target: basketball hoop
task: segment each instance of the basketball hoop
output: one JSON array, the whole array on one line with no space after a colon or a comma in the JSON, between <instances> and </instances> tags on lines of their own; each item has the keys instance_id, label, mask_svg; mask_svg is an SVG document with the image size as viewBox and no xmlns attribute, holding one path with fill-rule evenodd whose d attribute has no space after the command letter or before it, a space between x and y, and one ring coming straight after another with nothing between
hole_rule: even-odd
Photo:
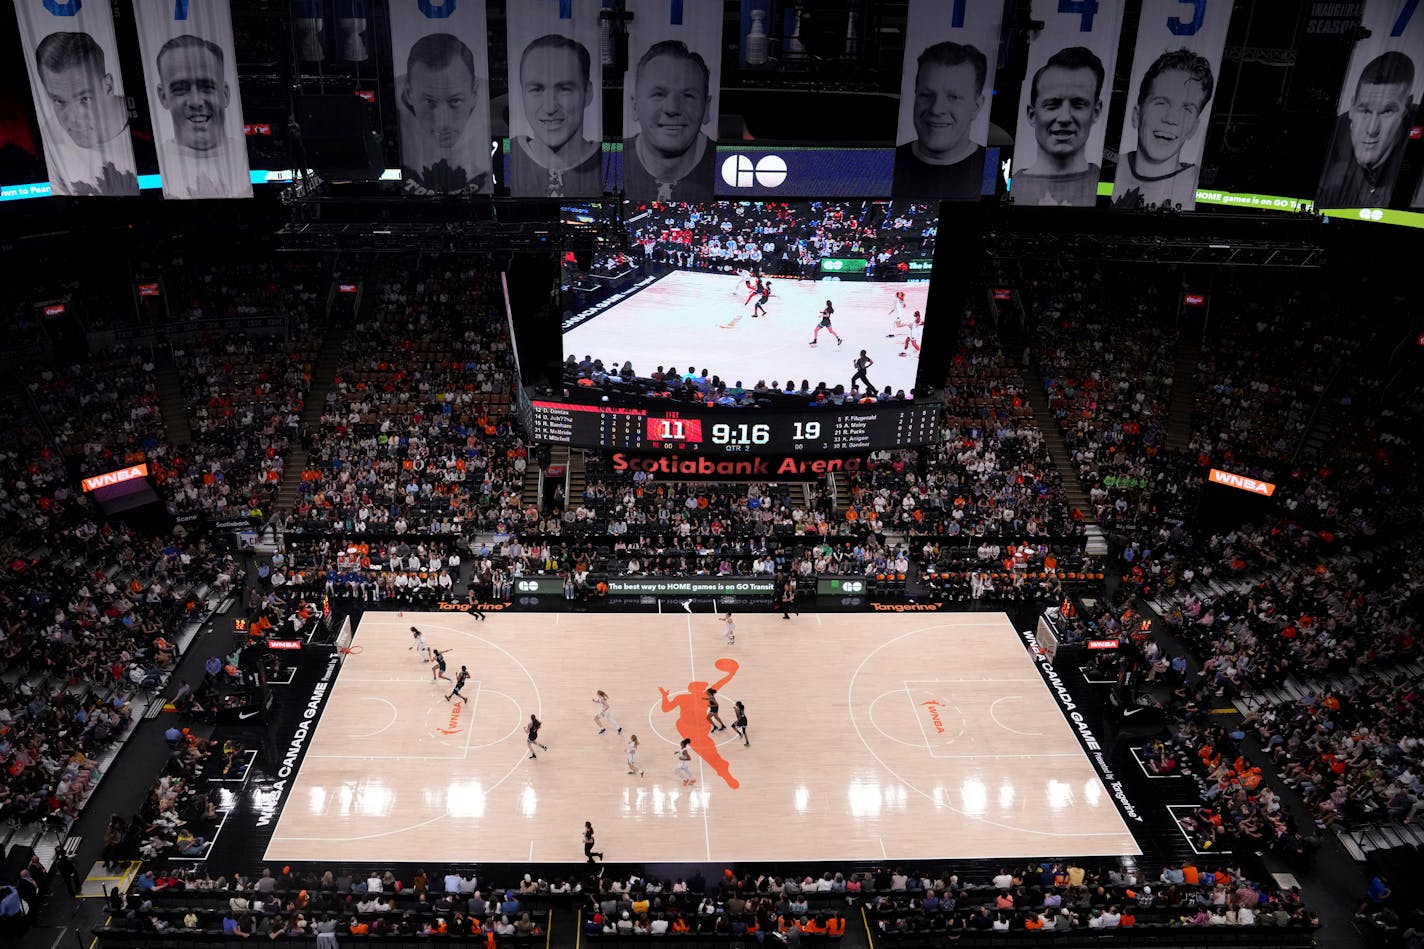
<instances>
[{"instance_id":1,"label":"basketball hoop","mask_svg":"<svg viewBox=\"0 0 1424 949\"><path fill-rule=\"evenodd\" d=\"M359 645L354 645L347 647L337 647L340 654L344 656L359 654L363 651L363 647Z\"/></svg>"}]
</instances>

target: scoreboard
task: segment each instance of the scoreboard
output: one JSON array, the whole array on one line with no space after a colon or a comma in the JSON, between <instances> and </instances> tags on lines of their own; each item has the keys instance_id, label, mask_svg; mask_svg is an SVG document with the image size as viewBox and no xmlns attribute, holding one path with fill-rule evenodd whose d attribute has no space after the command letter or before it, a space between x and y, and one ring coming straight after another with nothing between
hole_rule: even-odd
<instances>
[{"instance_id":1,"label":"scoreboard","mask_svg":"<svg viewBox=\"0 0 1424 949\"><path fill-rule=\"evenodd\" d=\"M936 403L898 403L839 408L819 408L802 412L774 412L682 406L675 410L638 408L531 400L530 428L535 442L568 445L573 447L637 451L673 451L731 455L756 453L823 454L872 451L927 444L938 439L940 406Z\"/></svg>"}]
</instances>

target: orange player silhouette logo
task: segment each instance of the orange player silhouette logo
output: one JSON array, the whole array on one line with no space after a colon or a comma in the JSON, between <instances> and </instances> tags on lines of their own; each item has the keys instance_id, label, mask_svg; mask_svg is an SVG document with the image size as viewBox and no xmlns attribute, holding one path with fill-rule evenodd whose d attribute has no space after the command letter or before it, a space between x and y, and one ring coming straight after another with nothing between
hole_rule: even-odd
<instances>
[{"instance_id":1,"label":"orange player silhouette logo","mask_svg":"<svg viewBox=\"0 0 1424 949\"><path fill-rule=\"evenodd\" d=\"M676 730L681 737L690 741L690 748L723 779L730 788L739 789L739 782L731 773L729 764L720 754L712 737L712 725L708 715L709 705L708 690L718 691L734 677L740 665L731 658L720 658L713 665L727 674L709 687L707 681L693 681L688 684L686 693L672 697L666 688L658 688L662 698L661 710L665 713L677 710Z\"/></svg>"}]
</instances>

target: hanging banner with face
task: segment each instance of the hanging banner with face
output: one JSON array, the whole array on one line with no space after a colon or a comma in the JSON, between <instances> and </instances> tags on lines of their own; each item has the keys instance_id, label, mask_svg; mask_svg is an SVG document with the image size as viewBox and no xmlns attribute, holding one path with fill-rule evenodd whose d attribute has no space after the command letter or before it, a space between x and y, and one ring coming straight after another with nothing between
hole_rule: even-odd
<instances>
[{"instance_id":1,"label":"hanging banner with face","mask_svg":"<svg viewBox=\"0 0 1424 949\"><path fill-rule=\"evenodd\" d=\"M164 196L173 199L227 198L252 197L252 190L235 62L232 24L228 0L133 0Z\"/></svg>"},{"instance_id":2,"label":"hanging banner with face","mask_svg":"<svg viewBox=\"0 0 1424 949\"><path fill-rule=\"evenodd\" d=\"M895 198L977 199L983 193L985 154L1003 5L998 3L946 3L941 0L911 0L908 15L892 193Z\"/></svg>"},{"instance_id":3,"label":"hanging banner with face","mask_svg":"<svg viewBox=\"0 0 1424 949\"><path fill-rule=\"evenodd\" d=\"M492 190L488 68L485 2L472 0L391 0L390 27L396 86L402 164L407 190L417 193L467 194L488 193Z\"/></svg>"},{"instance_id":4,"label":"hanging banner with face","mask_svg":"<svg viewBox=\"0 0 1424 949\"><path fill-rule=\"evenodd\" d=\"M1340 91L1335 124L1316 197L1317 209L1384 208L1390 205L1407 140L1424 87L1424 15L1418 0L1366 0L1360 24L1370 34L1355 44Z\"/></svg>"},{"instance_id":5,"label":"hanging banner with face","mask_svg":"<svg viewBox=\"0 0 1424 949\"><path fill-rule=\"evenodd\" d=\"M15 0L23 54L39 123L52 194L75 196L102 195L138 195L139 189L111 10L107 2L57 3L52 0Z\"/></svg>"},{"instance_id":6,"label":"hanging banner with face","mask_svg":"<svg viewBox=\"0 0 1424 949\"><path fill-rule=\"evenodd\" d=\"M624 144L623 159L624 191L633 200L699 201L713 199L716 157L723 7L721 0L628 0L627 10L633 14L629 38L628 69L624 81Z\"/></svg>"},{"instance_id":7,"label":"hanging banner with face","mask_svg":"<svg viewBox=\"0 0 1424 949\"><path fill-rule=\"evenodd\" d=\"M1193 210L1203 148L1234 0L1144 0L1132 67L1126 118L1123 127L1113 191L1113 207L1132 208L1163 206Z\"/></svg>"},{"instance_id":8,"label":"hanging banner with face","mask_svg":"<svg viewBox=\"0 0 1424 949\"><path fill-rule=\"evenodd\" d=\"M506 168L506 181L513 196L594 197L604 194L602 151L602 66L599 57L599 0L522 0L507 7L508 41L510 151Z\"/></svg>"},{"instance_id":9,"label":"hanging banner with face","mask_svg":"<svg viewBox=\"0 0 1424 949\"><path fill-rule=\"evenodd\" d=\"M1044 29L1032 35L1028 51L1027 72L1020 95L1021 109L1016 131L1010 195L1016 204L1039 205L1092 206L1095 200L1105 139L1111 81L1115 66L1123 0L1033 0L1032 19L1045 23Z\"/></svg>"}]
</instances>

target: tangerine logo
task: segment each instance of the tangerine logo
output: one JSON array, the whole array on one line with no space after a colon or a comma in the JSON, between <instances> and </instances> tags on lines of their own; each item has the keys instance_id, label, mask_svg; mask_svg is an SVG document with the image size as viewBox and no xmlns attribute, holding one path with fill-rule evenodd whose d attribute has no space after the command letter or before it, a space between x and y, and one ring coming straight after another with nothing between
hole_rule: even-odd
<instances>
[{"instance_id":1,"label":"tangerine logo","mask_svg":"<svg viewBox=\"0 0 1424 949\"><path fill-rule=\"evenodd\" d=\"M943 719L939 710L948 706L942 700L934 699L930 699L919 704L927 708L930 720L937 734L945 734L945 729Z\"/></svg>"},{"instance_id":2,"label":"tangerine logo","mask_svg":"<svg viewBox=\"0 0 1424 949\"><path fill-rule=\"evenodd\" d=\"M446 735L450 735L458 733L463 729L458 728L465 704L466 703L457 703L452 706L448 724L448 728L438 728L437 730Z\"/></svg>"},{"instance_id":3,"label":"tangerine logo","mask_svg":"<svg viewBox=\"0 0 1424 949\"><path fill-rule=\"evenodd\" d=\"M728 186L736 188L750 188L757 186L768 188L778 188L785 182L788 175L788 169L785 160L778 155L770 154L762 157L753 164L751 158L745 155L733 155L724 160L721 167L721 177Z\"/></svg>"},{"instance_id":4,"label":"tangerine logo","mask_svg":"<svg viewBox=\"0 0 1424 949\"><path fill-rule=\"evenodd\" d=\"M870 603L873 610L880 612L892 611L897 612L925 612L938 611L942 606L942 601L924 604L876 603Z\"/></svg>"}]
</instances>

